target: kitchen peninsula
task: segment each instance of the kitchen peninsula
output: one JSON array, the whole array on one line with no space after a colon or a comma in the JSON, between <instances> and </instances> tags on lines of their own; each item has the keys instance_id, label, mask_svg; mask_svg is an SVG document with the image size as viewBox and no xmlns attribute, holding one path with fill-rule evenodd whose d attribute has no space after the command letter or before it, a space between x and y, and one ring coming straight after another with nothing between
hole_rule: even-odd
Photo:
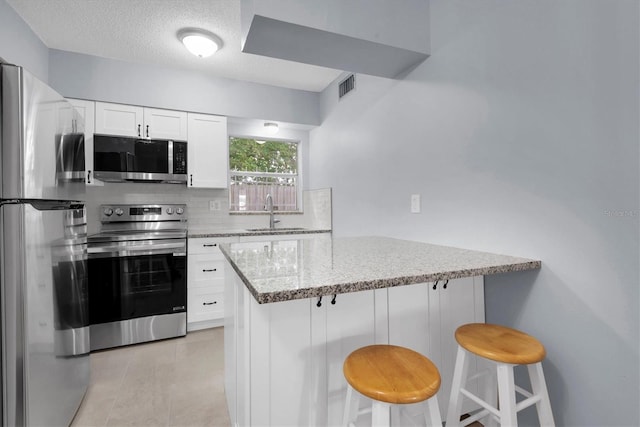
<instances>
[{"instance_id":1,"label":"kitchen peninsula","mask_svg":"<svg viewBox=\"0 0 640 427\"><path fill-rule=\"evenodd\" d=\"M541 261L382 237L334 238L327 234L312 238L222 245L221 249L232 268L225 268L225 387L231 420L236 425L340 425L346 385L342 375L342 364L345 357L358 347L375 343L389 343L409 347L430 357L438 367L442 376L441 396L447 396L453 371L456 347L453 333L459 324L484 321L484 275L540 269ZM443 397L440 401L442 414L447 400Z\"/></svg>"}]
</instances>

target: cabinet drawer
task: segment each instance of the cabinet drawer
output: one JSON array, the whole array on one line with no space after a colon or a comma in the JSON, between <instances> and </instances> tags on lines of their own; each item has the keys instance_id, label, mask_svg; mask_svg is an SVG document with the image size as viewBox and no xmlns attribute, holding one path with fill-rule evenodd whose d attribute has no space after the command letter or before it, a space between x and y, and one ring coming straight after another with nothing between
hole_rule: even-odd
<instances>
[{"instance_id":1,"label":"cabinet drawer","mask_svg":"<svg viewBox=\"0 0 640 427\"><path fill-rule=\"evenodd\" d=\"M207 282L225 279L224 278L224 270L225 262L224 260L212 259L207 255L190 255L188 263L189 285L194 287L209 286Z\"/></svg>"},{"instance_id":2,"label":"cabinet drawer","mask_svg":"<svg viewBox=\"0 0 640 427\"><path fill-rule=\"evenodd\" d=\"M188 254L208 254L215 255L223 259L224 257L219 249L219 244L224 243L232 243L237 241L237 239L232 237L230 238L192 238L188 239Z\"/></svg>"},{"instance_id":3,"label":"cabinet drawer","mask_svg":"<svg viewBox=\"0 0 640 427\"><path fill-rule=\"evenodd\" d=\"M224 317L224 313L223 292L205 292L208 291L200 288L189 291L188 295L187 320L189 323L209 320L218 319Z\"/></svg>"}]
</instances>

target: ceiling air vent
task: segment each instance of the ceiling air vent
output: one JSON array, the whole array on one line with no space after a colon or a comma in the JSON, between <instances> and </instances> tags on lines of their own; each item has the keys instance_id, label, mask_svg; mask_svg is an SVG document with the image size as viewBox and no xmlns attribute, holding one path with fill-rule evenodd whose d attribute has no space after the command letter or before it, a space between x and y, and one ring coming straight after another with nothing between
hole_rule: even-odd
<instances>
[{"instance_id":1,"label":"ceiling air vent","mask_svg":"<svg viewBox=\"0 0 640 427\"><path fill-rule=\"evenodd\" d=\"M354 89L355 89L355 75L351 74L339 84L339 98L341 98L348 93Z\"/></svg>"}]
</instances>

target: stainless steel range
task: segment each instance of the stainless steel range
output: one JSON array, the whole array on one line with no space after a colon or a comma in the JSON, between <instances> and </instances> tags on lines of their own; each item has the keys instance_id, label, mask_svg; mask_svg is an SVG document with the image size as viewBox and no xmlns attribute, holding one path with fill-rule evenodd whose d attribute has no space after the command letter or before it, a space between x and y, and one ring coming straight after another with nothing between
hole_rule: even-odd
<instances>
[{"instance_id":1,"label":"stainless steel range","mask_svg":"<svg viewBox=\"0 0 640 427\"><path fill-rule=\"evenodd\" d=\"M96 350L186 335L187 275L186 243L187 231L187 207L181 204L157 204L151 205L101 205L101 229L99 233L88 237L88 255L91 350Z\"/></svg>"}]
</instances>

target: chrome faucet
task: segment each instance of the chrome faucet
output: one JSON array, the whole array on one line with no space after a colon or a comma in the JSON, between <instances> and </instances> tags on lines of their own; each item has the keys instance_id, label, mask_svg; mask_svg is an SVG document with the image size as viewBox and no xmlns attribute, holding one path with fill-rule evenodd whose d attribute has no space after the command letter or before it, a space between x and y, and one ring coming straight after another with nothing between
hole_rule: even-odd
<instances>
[{"instance_id":1,"label":"chrome faucet","mask_svg":"<svg viewBox=\"0 0 640 427\"><path fill-rule=\"evenodd\" d=\"M275 224L280 222L280 220L274 218L274 214L273 199L271 195L272 194L267 194L265 201L265 209L268 210L270 215L269 226L270 229L275 229Z\"/></svg>"}]
</instances>

